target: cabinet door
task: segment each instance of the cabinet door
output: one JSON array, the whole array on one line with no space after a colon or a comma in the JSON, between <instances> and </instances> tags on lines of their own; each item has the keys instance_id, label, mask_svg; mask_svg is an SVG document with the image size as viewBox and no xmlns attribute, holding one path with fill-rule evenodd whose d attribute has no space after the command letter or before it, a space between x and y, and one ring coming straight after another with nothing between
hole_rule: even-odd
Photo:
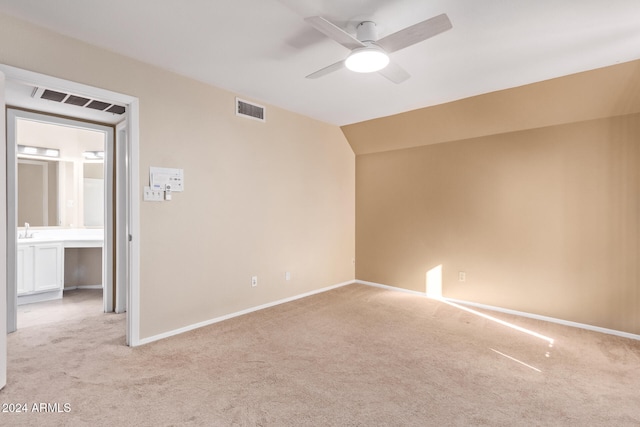
<instances>
[{"instance_id":1,"label":"cabinet door","mask_svg":"<svg viewBox=\"0 0 640 427\"><path fill-rule=\"evenodd\" d=\"M18 245L17 252L17 295L28 293L34 291L34 276L33 253L33 246L28 246Z\"/></svg>"},{"instance_id":2,"label":"cabinet door","mask_svg":"<svg viewBox=\"0 0 640 427\"><path fill-rule=\"evenodd\" d=\"M45 244L34 246L34 263L35 267L34 292L60 289L62 286L62 244Z\"/></svg>"}]
</instances>

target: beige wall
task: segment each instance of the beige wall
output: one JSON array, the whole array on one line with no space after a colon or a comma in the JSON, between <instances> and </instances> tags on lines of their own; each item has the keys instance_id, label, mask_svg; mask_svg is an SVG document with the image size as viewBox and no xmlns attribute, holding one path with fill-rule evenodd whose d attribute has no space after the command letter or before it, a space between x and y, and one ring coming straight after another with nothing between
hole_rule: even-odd
<instances>
[{"instance_id":1,"label":"beige wall","mask_svg":"<svg viewBox=\"0 0 640 427\"><path fill-rule=\"evenodd\" d=\"M104 179L104 165L101 161L100 163L83 163L83 178L98 179Z\"/></svg>"},{"instance_id":2,"label":"beige wall","mask_svg":"<svg viewBox=\"0 0 640 427\"><path fill-rule=\"evenodd\" d=\"M102 285L102 248L65 248L64 261L64 277L63 282L65 288Z\"/></svg>"},{"instance_id":3,"label":"beige wall","mask_svg":"<svg viewBox=\"0 0 640 427\"><path fill-rule=\"evenodd\" d=\"M640 334L640 173L640 60L608 67L342 127L356 155L356 233L357 279L397 286L422 292L426 291L426 272L442 265L444 296ZM466 282L457 280L460 271L466 272Z\"/></svg>"},{"instance_id":4,"label":"beige wall","mask_svg":"<svg viewBox=\"0 0 640 427\"><path fill-rule=\"evenodd\" d=\"M140 99L140 185L148 183L149 166L184 168L185 174L185 192L175 194L171 203L141 203L141 332L142 339L216 317L353 279L355 174L354 154L340 129L268 105L266 124L234 116L234 94L191 80L0 15L0 62L10 65L135 96ZM255 289L250 286L251 275L258 275L259 283ZM291 271L291 281L284 281L285 271Z\"/></svg>"},{"instance_id":5,"label":"beige wall","mask_svg":"<svg viewBox=\"0 0 640 427\"><path fill-rule=\"evenodd\" d=\"M17 189L18 197L17 222L19 226L23 226L28 223L32 226L41 226L45 225L45 208L43 204L43 199L48 193L48 186L44 188L44 180L45 174L48 178L48 163L44 161L19 161L17 167Z\"/></svg>"},{"instance_id":6,"label":"beige wall","mask_svg":"<svg viewBox=\"0 0 640 427\"><path fill-rule=\"evenodd\" d=\"M537 83L481 95L431 107L419 109L405 113L346 126L342 128L354 151L357 155L426 145L523 130L616 116L640 112L640 60L553 79Z\"/></svg>"},{"instance_id":7,"label":"beige wall","mask_svg":"<svg viewBox=\"0 0 640 427\"><path fill-rule=\"evenodd\" d=\"M17 218L17 223L21 228L27 222L33 227L46 225L51 226L58 225L58 162L54 161L39 160L19 159L17 166L17 197L18 201ZM46 213L43 203L43 198L46 194L47 200ZM44 174L46 174L46 182L47 188L43 187L44 183Z\"/></svg>"},{"instance_id":8,"label":"beige wall","mask_svg":"<svg viewBox=\"0 0 640 427\"><path fill-rule=\"evenodd\" d=\"M58 178L59 174L58 170L59 162L51 161L50 160L48 168L48 226L55 226L59 225L58 204Z\"/></svg>"},{"instance_id":9,"label":"beige wall","mask_svg":"<svg viewBox=\"0 0 640 427\"><path fill-rule=\"evenodd\" d=\"M357 156L357 278L424 292L426 271L442 264L444 296L640 334L640 324L640 113L607 119L602 119L379 153ZM466 282L458 282L459 271L466 271Z\"/></svg>"}]
</instances>

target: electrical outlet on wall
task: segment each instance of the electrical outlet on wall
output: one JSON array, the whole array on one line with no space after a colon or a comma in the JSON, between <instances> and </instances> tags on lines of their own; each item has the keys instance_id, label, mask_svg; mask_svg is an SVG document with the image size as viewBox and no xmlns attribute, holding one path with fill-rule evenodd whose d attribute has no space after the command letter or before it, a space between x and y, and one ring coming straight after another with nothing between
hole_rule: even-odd
<instances>
[{"instance_id":1,"label":"electrical outlet on wall","mask_svg":"<svg viewBox=\"0 0 640 427\"><path fill-rule=\"evenodd\" d=\"M258 277L256 276L252 276L251 281L251 285L252 287L256 287L258 283Z\"/></svg>"},{"instance_id":2,"label":"electrical outlet on wall","mask_svg":"<svg viewBox=\"0 0 640 427\"><path fill-rule=\"evenodd\" d=\"M466 273L464 271L460 271L462 272L459 272L459 282L465 282L466 280Z\"/></svg>"}]
</instances>

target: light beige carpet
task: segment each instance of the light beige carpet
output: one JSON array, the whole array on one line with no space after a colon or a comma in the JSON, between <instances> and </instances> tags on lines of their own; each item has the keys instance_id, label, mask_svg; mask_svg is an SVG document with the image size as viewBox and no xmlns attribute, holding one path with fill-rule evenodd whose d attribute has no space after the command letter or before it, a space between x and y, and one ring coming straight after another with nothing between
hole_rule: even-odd
<instances>
[{"instance_id":1,"label":"light beige carpet","mask_svg":"<svg viewBox=\"0 0 640 427\"><path fill-rule=\"evenodd\" d=\"M21 314L23 326L8 338L8 386L0 392L0 404L27 403L29 413L0 413L0 425L129 426L209 425L216 426L640 426L640 342L498 313L489 314L554 339L554 344L443 303L416 296L359 285L352 285L244 316L133 349L124 346L124 315L100 314L100 298L89 299L65 315L52 304L56 320L44 324L36 309ZM30 413L34 403L58 403L60 413ZM80 291L65 297L64 304L73 306L73 299L86 299Z\"/></svg>"}]
</instances>

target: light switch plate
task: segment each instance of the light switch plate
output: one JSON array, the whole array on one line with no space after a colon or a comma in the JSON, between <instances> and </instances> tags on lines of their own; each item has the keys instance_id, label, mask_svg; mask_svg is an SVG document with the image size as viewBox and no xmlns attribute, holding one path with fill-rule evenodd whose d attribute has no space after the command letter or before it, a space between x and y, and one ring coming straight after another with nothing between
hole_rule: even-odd
<instances>
[{"instance_id":1,"label":"light switch plate","mask_svg":"<svg viewBox=\"0 0 640 427\"><path fill-rule=\"evenodd\" d=\"M144 189L143 196L143 200L146 201L163 201L164 199L164 192L165 191L152 189L151 187L145 186Z\"/></svg>"}]
</instances>

